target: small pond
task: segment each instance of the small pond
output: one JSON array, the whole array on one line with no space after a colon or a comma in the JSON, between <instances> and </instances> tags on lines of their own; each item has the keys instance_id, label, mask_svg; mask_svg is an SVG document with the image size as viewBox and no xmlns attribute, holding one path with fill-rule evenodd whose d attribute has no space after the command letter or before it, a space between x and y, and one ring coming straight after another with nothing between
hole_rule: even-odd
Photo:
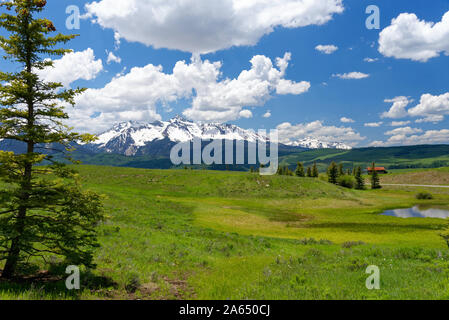
<instances>
[{"instance_id":1,"label":"small pond","mask_svg":"<svg viewBox=\"0 0 449 320\"><path fill-rule=\"evenodd\" d=\"M408 209L404 209L390 210L385 212L381 215L391 216L401 218L436 218L445 219L449 218L449 207L443 208L445 207L424 207L417 206Z\"/></svg>"}]
</instances>

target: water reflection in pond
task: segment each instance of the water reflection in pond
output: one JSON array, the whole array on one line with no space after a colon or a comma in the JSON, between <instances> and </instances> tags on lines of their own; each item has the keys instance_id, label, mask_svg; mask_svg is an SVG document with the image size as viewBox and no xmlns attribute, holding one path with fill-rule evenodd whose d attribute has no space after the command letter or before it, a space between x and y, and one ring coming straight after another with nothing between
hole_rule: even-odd
<instances>
[{"instance_id":1,"label":"water reflection in pond","mask_svg":"<svg viewBox=\"0 0 449 320\"><path fill-rule=\"evenodd\" d=\"M436 218L445 219L449 218L449 208L438 208L434 207L428 208L416 206L408 209L403 209L391 210L384 212L382 215L397 217L402 218Z\"/></svg>"}]
</instances>

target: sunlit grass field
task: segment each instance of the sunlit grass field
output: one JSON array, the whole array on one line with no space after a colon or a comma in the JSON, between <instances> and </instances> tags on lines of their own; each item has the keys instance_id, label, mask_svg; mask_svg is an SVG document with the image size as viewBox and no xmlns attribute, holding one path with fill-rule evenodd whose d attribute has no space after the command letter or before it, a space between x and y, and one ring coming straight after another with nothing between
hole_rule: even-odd
<instances>
[{"instance_id":1,"label":"sunlit grass field","mask_svg":"<svg viewBox=\"0 0 449 320\"><path fill-rule=\"evenodd\" d=\"M99 228L101 246L96 253L97 269L82 275L80 292L67 292L63 281L12 284L0 282L0 299L445 299L449 298L449 250L439 234L448 222L438 219L403 219L379 215L385 210L410 207L422 203L449 206L449 190L438 190L431 201L416 200L415 195L421 188L387 188L377 191L359 191L344 189L316 179L280 176L262 177L257 174L198 170L151 170L88 166L79 166L84 187L104 194L107 219ZM366 288L366 267L377 264L381 271L381 289L372 291Z\"/></svg>"}]
</instances>

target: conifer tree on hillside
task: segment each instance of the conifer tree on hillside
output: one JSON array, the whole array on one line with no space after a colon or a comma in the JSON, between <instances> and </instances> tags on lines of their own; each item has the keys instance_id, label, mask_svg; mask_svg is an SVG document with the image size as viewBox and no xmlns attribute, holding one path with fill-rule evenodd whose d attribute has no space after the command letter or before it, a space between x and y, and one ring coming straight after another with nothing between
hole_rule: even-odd
<instances>
[{"instance_id":1,"label":"conifer tree on hillside","mask_svg":"<svg viewBox=\"0 0 449 320\"><path fill-rule=\"evenodd\" d=\"M311 167L308 167L307 170L307 177L312 177L312 171Z\"/></svg>"},{"instance_id":2,"label":"conifer tree on hillside","mask_svg":"<svg viewBox=\"0 0 449 320\"><path fill-rule=\"evenodd\" d=\"M374 162L372 166L371 181L371 185L372 189L380 189L382 188L380 184L380 180L378 172L376 170L376 166Z\"/></svg>"},{"instance_id":3,"label":"conifer tree on hillside","mask_svg":"<svg viewBox=\"0 0 449 320\"><path fill-rule=\"evenodd\" d=\"M319 177L319 173L316 162L314 162L312 170L312 177L317 178Z\"/></svg>"},{"instance_id":4,"label":"conifer tree on hillside","mask_svg":"<svg viewBox=\"0 0 449 320\"><path fill-rule=\"evenodd\" d=\"M339 171L337 164L334 162L332 162L328 169L328 179L329 183L336 184L338 183Z\"/></svg>"},{"instance_id":5,"label":"conifer tree on hillside","mask_svg":"<svg viewBox=\"0 0 449 320\"><path fill-rule=\"evenodd\" d=\"M343 164L339 164L338 167L338 175L341 176L345 175L344 170Z\"/></svg>"},{"instance_id":6,"label":"conifer tree on hillside","mask_svg":"<svg viewBox=\"0 0 449 320\"><path fill-rule=\"evenodd\" d=\"M355 188L358 190L364 190L365 188L365 181L362 175L362 169L360 166L356 169L355 173L355 177L356 183Z\"/></svg>"},{"instance_id":7,"label":"conifer tree on hillside","mask_svg":"<svg viewBox=\"0 0 449 320\"><path fill-rule=\"evenodd\" d=\"M11 278L18 275L18 269L34 259L55 256L65 259L66 264L82 265L92 267L93 248L97 247L96 226L103 217L101 199L97 194L83 191L80 187L76 172L44 153L44 146L52 145L65 146L67 152L71 150L70 146L73 141L87 143L95 140L92 135L74 133L62 122L69 117L64 110L65 105L74 105L74 97L83 92L83 89L63 90L60 83L47 82L39 78L37 71L52 67L53 63L48 57L60 56L70 51L53 47L59 44L65 44L75 36L58 34L54 36L49 35L56 30L52 22L40 16L46 5L46 0L13 0L0 3L0 8L7 10L0 16L0 27L5 31L0 38L0 46L3 50L4 58L10 61L14 67L12 72L0 72L0 139L13 140L26 145L26 152L22 154L0 151L0 178L2 182L0 189L0 263L4 262L2 278Z\"/></svg>"},{"instance_id":8,"label":"conifer tree on hillside","mask_svg":"<svg viewBox=\"0 0 449 320\"><path fill-rule=\"evenodd\" d=\"M300 162L298 162L297 165L297 167L295 171L295 175L298 177L305 177L304 167L302 163Z\"/></svg>"}]
</instances>

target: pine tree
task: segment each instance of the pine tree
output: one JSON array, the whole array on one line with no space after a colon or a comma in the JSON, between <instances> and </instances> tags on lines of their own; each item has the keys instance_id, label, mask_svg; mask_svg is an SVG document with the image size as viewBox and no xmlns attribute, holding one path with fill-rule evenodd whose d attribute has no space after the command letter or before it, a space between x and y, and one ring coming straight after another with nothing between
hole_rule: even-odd
<instances>
[{"instance_id":1,"label":"pine tree","mask_svg":"<svg viewBox=\"0 0 449 320\"><path fill-rule=\"evenodd\" d=\"M371 181L371 185L372 189L380 189L382 188L380 184L380 180L378 172L376 170L376 166L374 162L372 166Z\"/></svg>"},{"instance_id":2,"label":"pine tree","mask_svg":"<svg viewBox=\"0 0 449 320\"><path fill-rule=\"evenodd\" d=\"M344 170L343 164L339 164L338 167L338 176L342 176L345 175Z\"/></svg>"},{"instance_id":3,"label":"pine tree","mask_svg":"<svg viewBox=\"0 0 449 320\"><path fill-rule=\"evenodd\" d=\"M317 178L319 177L319 173L316 162L314 162L312 170L312 177Z\"/></svg>"},{"instance_id":4,"label":"pine tree","mask_svg":"<svg viewBox=\"0 0 449 320\"><path fill-rule=\"evenodd\" d=\"M71 159L69 155L73 141L87 143L94 140L93 135L73 133L63 122L68 116L63 109L65 105L74 105L74 97L83 92L83 89L63 90L60 83L46 82L39 78L37 71L53 67L53 62L46 58L66 54L69 50L53 48L60 43L65 44L76 36L59 34L52 37L48 35L56 30L52 22L43 18L38 18L46 5L46 0L11 0L0 4L1 8L6 8L8 12L0 15L0 27L6 31L0 38L0 45L7 60L11 61L17 71L11 72L0 72L0 139L13 140L26 145L26 152L22 154L0 151L0 180L5 183L0 188L0 261L5 261L2 278L11 278L17 275L18 268L35 259L52 255L64 258L66 263L92 267L93 249L98 246L95 227L103 217L100 195L82 190L76 172L43 152L47 146L62 146L67 159Z\"/></svg>"},{"instance_id":5,"label":"pine tree","mask_svg":"<svg viewBox=\"0 0 449 320\"><path fill-rule=\"evenodd\" d=\"M356 186L354 187L358 190L364 190L365 188L365 181L362 175L362 169L360 166L356 169L355 174Z\"/></svg>"},{"instance_id":6,"label":"pine tree","mask_svg":"<svg viewBox=\"0 0 449 320\"><path fill-rule=\"evenodd\" d=\"M298 177L305 177L304 167L302 163L300 162L298 162L297 167L295 171L295 175Z\"/></svg>"},{"instance_id":7,"label":"pine tree","mask_svg":"<svg viewBox=\"0 0 449 320\"><path fill-rule=\"evenodd\" d=\"M354 167L353 168L352 175L355 176L356 176L356 171L357 173L358 168Z\"/></svg>"},{"instance_id":8,"label":"pine tree","mask_svg":"<svg viewBox=\"0 0 449 320\"><path fill-rule=\"evenodd\" d=\"M335 184L339 183L337 182L338 180L339 175L338 172L338 167L335 162L332 162L328 169L328 179L329 183Z\"/></svg>"},{"instance_id":9,"label":"pine tree","mask_svg":"<svg viewBox=\"0 0 449 320\"><path fill-rule=\"evenodd\" d=\"M284 166L280 166L278 169L278 175L285 175L287 174L286 169L286 167Z\"/></svg>"},{"instance_id":10,"label":"pine tree","mask_svg":"<svg viewBox=\"0 0 449 320\"><path fill-rule=\"evenodd\" d=\"M308 167L307 170L307 177L312 177L312 171L311 167Z\"/></svg>"}]
</instances>

